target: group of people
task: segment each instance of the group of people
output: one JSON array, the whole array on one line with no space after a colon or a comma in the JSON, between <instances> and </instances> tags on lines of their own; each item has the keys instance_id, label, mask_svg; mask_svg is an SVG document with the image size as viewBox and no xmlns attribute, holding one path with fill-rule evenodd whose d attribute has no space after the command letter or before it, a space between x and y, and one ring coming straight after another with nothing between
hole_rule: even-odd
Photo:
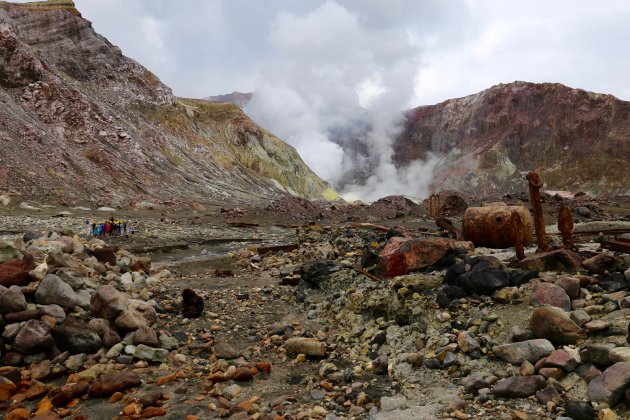
<instances>
[{"instance_id":1,"label":"group of people","mask_svg":"<svg viewBox=\"0 0 630 420\"><path fill-rule=\"evenodd\" d=\"M119 219L117 220L112 217L108 220L102 221L93 221L90 225L90 221L86 221L86 227L88 227L88 236L90 235L94 237L112 237L116 236L121 237L129 237L129 234L133 235L137 232L137 227L136 223Z\"/></svg>"}]
</instances>

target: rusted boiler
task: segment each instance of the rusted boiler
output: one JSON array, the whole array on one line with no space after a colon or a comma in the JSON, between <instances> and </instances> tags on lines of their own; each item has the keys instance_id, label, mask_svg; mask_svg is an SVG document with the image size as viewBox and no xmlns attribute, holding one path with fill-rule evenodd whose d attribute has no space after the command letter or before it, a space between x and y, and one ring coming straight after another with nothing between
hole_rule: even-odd
<instances>
[{"instance_id":1,"label":"rusted boiler","mask_svg":"<svg viewBox=\"0 0 630 420\"><path fill-rule=\"evenodd\" d=\"M481 246L501 249L515 246L515 238L512 214L517 213L520 217L523 228L523 245L527 246L532 243L533 235L533 224L530 212L526 207L520 206L493 205L481 207L470 207L465 212L463 220L463 227L462 231L464 239L472 242L476 246Z\"/></svg>"}]
</instances>

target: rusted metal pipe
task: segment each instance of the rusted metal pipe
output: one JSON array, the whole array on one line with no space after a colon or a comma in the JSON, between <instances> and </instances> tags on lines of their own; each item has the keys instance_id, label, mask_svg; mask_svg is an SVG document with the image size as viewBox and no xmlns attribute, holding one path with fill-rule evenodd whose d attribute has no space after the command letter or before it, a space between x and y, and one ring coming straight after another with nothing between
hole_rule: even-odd
<instances>
[{"instance_id":1,"label":"rusted metal pipe","mask_svg":"<svg viewBox=\"0 0 630 420\"><path fill-rule=\"evenodd\" d=\"M630 254L630 239L622 237L619 237L614 239L606 241L602 241L601 244L602 248L603 248L628 254Z\"/></svg>"},{"instance_id":2,"label":"rusted metal pipe","mask_svg":"<svg viewBox=\"0 0 630 420\"><path fill-rule=\"evenodd\" d=\"M523 224L522 220L518 212L512 212L511 218L514 243L516 254L517 260L519 261L525 258L524 244L525 242L525 228Z\"/></svg>"},{"instance_id":3,"label":"rusted metal pipe","mask_svg":"<svg viewBox=\"0 0 630 420\"><path fill-rule=\"evenodd\" d=\"M570 209L564 205L560 207L558 219L558 228L562 235L563 242L563 246L568 249L573 249L574 247L572 238L572 234L574 226L574 223Z\"/></svg>"},{"instance_id":4,"label":"rusted metal pipe","mask_svg":"<svg viewBox=\"0 0 630 420\"><path fill-rule=\"evenodd\" d=\"M523 228L523 245L526 246L532 242L533 234L532 218L529 210L523 206L508 206L502 205L494 207L469 207L464 214L462 230L464 239L472 242L476 246L483 246L502 249L514 246L514 236L512 218L512 214L517 213L520 217Z\"/></svg>"},{"instance_id":5,"label":"rusted metal pipe","mask_svg":"<svg viewBox=\"0 0 630 420\"><path fill-rule=\"evenodd\" d=\"M429 215L432 217L438 217L440 214L440 199L439 194L432 194L429 198Z\"/></svg>"},{"instance_id":6,"label":"rusted metal pipe","mask_svg":"<svg viewBox=\"0 0 630 420\"><path fill-rule=\"evenodd\" d=\"M536 231L537 243L538 245L537 252L545 252L548 250L545 227L540 190L544 184L538 174L534 172L529 172L526 177L529 185L530 198L534 214L534 222Z\"/></svg>"}]
</instances>

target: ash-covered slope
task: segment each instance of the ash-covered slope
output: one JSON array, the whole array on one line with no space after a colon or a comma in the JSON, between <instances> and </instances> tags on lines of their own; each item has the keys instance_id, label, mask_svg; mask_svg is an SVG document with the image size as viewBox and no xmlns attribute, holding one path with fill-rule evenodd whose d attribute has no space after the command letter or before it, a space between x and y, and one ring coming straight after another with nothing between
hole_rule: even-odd
<instances>
[{"instance_id":1,"label":"ash-covered slope","mask_svg":"<svg viewBox=\"0 0 630 420\"><path fill-rule=\"evenodd\" d=\"M548 189L562 189L600 194L630 194L630 102L622 101L610 95L593 93L556 84L515 83L501 84L474 95L446 101L436 105L419 107L408 112L404 131L395 143L397 165L405 165L413 160L425 158L429 151L445 157L442 165L434 180L434 189L455 189L482 194L524 189L523 171L535 170L541 174Z\"/></svg>"},{"instance_id":2,"label":"ash-covered slope","mask_svg":"<svg viewBox=\"0 0 630 420\"><path fill-rule=\"evenodd\" d=\"M309 197L319 197L330 191L327 184L315 175L303 162L295 150L255 124L235 105L177 98L156 76L134 61L122 55L121 50L93 31L90 21L83 19L71 1L56 0L44 2L22 4L0 3L0 191L19 196L18 200L35 200L76 205L85 203L119 206L132 205L144 199L157 203L185 204L218 202L240 202L271 198L287 192Z\"/></svg>"}]
</instances>

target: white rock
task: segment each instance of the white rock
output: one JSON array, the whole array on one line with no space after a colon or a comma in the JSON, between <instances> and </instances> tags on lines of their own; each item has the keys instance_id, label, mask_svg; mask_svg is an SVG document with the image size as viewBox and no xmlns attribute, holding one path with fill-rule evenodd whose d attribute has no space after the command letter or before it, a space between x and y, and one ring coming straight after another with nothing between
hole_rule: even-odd
<instances>
[{"instance_id":1,"label":"white rock","mask_svg":"<svg viewBox=\"0 0 630 420\"><path fill-rule=\"evenodd\" d=\"M630 360L630 347L619 347L612 349L609 353L609 357L610 361L614 363L621 362L629 362Z\"/></svg>"},{"instance_id":2,"label":"white rock","mask_svg":"<svg viewBox=\"0 0 630 420\"><path fill-rule=\"evenodd\" d=\"M25 202L22 202L19 206L19 208L27 210L34 210L38 211L42 209L29 204Z\"/></svg>"},{"instance_id":3,"label":"white rock","mask_svg":"<svg viewBox=\"0 0 630 420\"><path fill-rule=\"evenodd\" d=\"M126 286L131 286L133 283L133 277L131 273L127 272L128 273L125 273L120 276L120 283Z\"/></svg>"}]
</instances>

